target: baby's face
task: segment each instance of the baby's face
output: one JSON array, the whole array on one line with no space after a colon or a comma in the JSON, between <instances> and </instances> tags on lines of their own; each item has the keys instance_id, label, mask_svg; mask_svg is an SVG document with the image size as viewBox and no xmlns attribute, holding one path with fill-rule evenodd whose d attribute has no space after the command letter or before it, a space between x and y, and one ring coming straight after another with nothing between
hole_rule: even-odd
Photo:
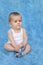
<instances>
[{"instance_id":1,"label":"baby's face","mask_svg":"<svg viewBox=\"0 0 43 65\"><path fill-rule=\"evenodd\" d=\"M11 26L15 29L20 29L22 25L22 19L20 15L11 15Z\"/></svg>"}]
</instances>

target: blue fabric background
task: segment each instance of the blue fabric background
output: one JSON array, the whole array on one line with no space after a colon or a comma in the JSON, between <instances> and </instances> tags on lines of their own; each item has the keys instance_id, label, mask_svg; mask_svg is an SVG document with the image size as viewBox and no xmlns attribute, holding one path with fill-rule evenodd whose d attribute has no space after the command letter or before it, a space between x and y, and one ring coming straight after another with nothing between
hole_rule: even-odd
<instances>
[{"instance_id":1,"label":"blue fabric background","mask_svg":"<svg viewBox=\"0 0 43 65\"><path fill-rule=\"evenodd\" d=\"M20 65L18 64L23 65L42 65L43 63L43 0L0 0L0 65ZM22 19L23 23L23 27L26 29L28 37L28 42L31 46L31 50L30 53L21 58L17 58L15 57L15 53L13 52L9 52L5 50L3 46L6 41L7 43L8 38L7 33L8 29L10 28L8 24L8 16L10 12L12 12L15 11L19 12L22 16L23 18Z\"/></svg>"}]
</instances>

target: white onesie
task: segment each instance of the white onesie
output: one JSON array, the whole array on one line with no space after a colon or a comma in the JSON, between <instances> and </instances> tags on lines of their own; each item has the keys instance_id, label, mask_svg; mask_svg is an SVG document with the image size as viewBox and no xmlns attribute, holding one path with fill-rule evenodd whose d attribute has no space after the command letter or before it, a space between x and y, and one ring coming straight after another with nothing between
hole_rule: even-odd
<instances>
[{"instance_id":1,"label":"white onesie","mask_svg":"<svg viewBox=\"0 0 43 65\"><path fill-rule=\"evenodd\" d=\"M23 42L23 28L21 28L20 32L16 33L18 32L16 32L11 28L12 33L14 40L17 45ZM9 41L6 43L10 43L10 41Z\"/></svg>"}]
</instances>

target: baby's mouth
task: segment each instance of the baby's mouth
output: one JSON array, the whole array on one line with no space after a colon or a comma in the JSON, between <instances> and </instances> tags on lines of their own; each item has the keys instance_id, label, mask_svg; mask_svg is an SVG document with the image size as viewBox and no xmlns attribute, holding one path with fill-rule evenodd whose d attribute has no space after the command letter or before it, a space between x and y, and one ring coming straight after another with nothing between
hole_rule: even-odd
<instances>
[{"instance_id":1,"label":"baby's mouth","mask_svg":"<svg viewBox=\"0 0 43 65\"><path fill-rule=\"evenodd\" d=\"M16 25L19 26L21 25Z\"/></svg>"}]
</instances>

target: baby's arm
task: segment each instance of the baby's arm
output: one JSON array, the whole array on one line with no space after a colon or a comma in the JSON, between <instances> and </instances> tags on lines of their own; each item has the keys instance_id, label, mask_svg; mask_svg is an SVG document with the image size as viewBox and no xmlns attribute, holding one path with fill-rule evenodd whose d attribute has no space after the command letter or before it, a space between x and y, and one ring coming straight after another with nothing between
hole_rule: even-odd
<instances>
[{"instance_id":1,"label":"baby's arm","mask_svg":"<svg viewBox=\"0 0 43 65\"><path fill-rule=\"evenodd\" d=\"M22 47L27 45L27 38L28 40L25 28L23 31L23 42L18 46Z\"/></svg>"},{"instance_id":2,"label":"baby's arm","mask_svg":"<svg viewBox=\"0 0 43 65\"><path fill-rule=\"evenodd\" d=\"M27 43L28 38L27 35L25 28L23 31L23 38L24 38L23 42L23 46L25 46Z\"/></svg>"},{"instance_id":3,"label":"baby's arm","mask_svg":"<svg viewBox=\"0 0 43 65\"><path fill-rule=\"evenodd\" d=\"M11 43L11 44L16 50L17 52L19 50L19 46L17 46L12 35L12 31L10 29L8 32L8 37Z\"/></svg>"}]
</instances>

